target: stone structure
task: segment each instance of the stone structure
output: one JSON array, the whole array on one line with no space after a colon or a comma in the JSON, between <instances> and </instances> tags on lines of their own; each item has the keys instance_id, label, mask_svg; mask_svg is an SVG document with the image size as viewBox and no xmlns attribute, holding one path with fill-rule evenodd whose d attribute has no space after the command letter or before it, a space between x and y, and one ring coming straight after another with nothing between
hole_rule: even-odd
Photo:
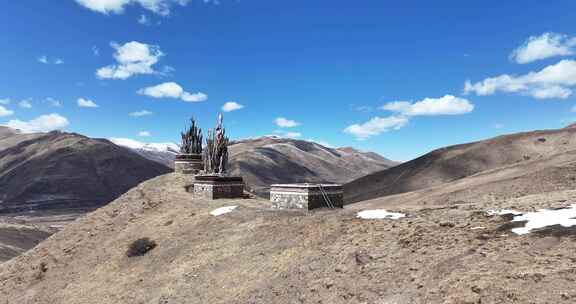
<instances>
[{"instance_id":1,"label":"stone structure","mask_svg":"<svg viewBox=\"0 0 576 304\"><path fill-rule=\"evenodd\" d=\"M174 168L175 172L185 174L196 174L200 172L203 168L202 154L177 154L174 163Z\"/></svg>"},{"instance_id":2,"label":"stone structure","mask_svg":"<svg viewBox=\"0 0 576 304\"><path fill-rule=\"evenodd\" d=\"M243 178L239 176L231 176L227 175L228 161L228 148L229 140L226 136L225 130L223 124L223 117L221 113L218 118L217 125L214 130L209 130L209 134L207 138L203 153L203 169L202 174L195 176L194 186L190 188L186 191L193 192L195 197L210 199L233 198L244 198L244 185Z\"/></svg>"},{"instance_id":3,"label":"stone structure","mask_svg":"<svg viewBox=\"0 0 576 304\"><path fill-rule=\"evenodd\" d=\"M195 197L213 200L215 199L232 198L243 198L244 184L242 177L221 176L215 175L197 175L195 179L193 187L188 188L188 191L193 193Z\"/></svg>"},{"instance_id":4,"label":"stone structure","mask_svg":"<svg viewBox=\"0 0 576 304\"><path fill-rule=\"evenodd\" d=\"M319 208L343 208L343 189L342 185L336 184L311 184L281 184L271 185L270 198L273 208L284 209L302 209L311 210Z\"/></svg>"},{"instance_id":5,"label":"stone structure","mask_svg":"<svg viewBox=\"0 0 576 304\"><path fill-rule=\"evenodd\" d=\"M197 127L195 119L192 117L190 126L183 132L181 132L181 141L179 154L175 157L174 166L175 172L185 174L197 174L203 169L202 154L202 142L203 138L201 129Z\"/></svg>"}]
</instances>

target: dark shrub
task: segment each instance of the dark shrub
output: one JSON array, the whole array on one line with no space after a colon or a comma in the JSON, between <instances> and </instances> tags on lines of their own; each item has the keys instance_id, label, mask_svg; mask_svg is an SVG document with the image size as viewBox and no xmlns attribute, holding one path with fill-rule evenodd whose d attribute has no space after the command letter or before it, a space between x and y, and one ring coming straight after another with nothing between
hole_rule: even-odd
<instances>
[{"instance_id":1,"label":"dark shrub","mask_svg":"<svg viewBox=\"0 0 576 304\"><path fill-rule=\"evenodd\" d=\"M143 256L144 255L153 249L157 246L156 242L153 241L148 238L142 238L133 242L126 253L126 256L129 257Z\"/></svg>"}]
</instances>

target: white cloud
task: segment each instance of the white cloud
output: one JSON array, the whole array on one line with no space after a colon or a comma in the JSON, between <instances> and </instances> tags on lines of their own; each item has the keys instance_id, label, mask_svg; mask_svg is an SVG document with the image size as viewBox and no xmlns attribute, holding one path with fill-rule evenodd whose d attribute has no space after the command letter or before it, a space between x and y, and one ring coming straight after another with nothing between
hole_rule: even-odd
<instances>
[{"instance_id":1,"label":"white cloud","mask_svg":"<svg viewBox=\"0 0 576 304\"><path fill-rule=\"evenodd\" d=\"M464 94L474 93L481 96L492 95L498 92L511 93L515 93L540 99L549 99L554 98L565 99L572 95L573 92L571 87L576 86L576 61L572 60L563 60L555 64L550 65L537 72L531 72L527 74L518 76L504 74L496 77L488 78L476 83L472 83L469 81L465 81Z\"/></svg>"},{"instance_id":2,"label":"white cloud","mask_svg":"<svg viewBox=\"0 0 576 304\"><path fill-rule=\"evenodd\" d=\"M42 115L32 120L28 121L14 120L10 120L5 126L15 129L21 130L21 132L26 133L47 132L55 130L60 130L68 126L69 122L67 118L62 116L58 114L53 113L46 115Z\"/></svg>"},{"instance_id":3,"label":"white cloud","mask_svg":"<svg viewBox=\"0 0 576 304\"><path fill-rule=\"evenodd\" d=\"M406 116L390 116L382 118L380 117L375 117L368 121L362 124L354 124L347 127L344 131L349 134L353 135L360 140L364 140L370 137L378 135L382 133L387 132L391 130L397 130L403 127L408 124L409 120Z\"/></svg>"},{"instance_id":4,"label":"white cloud","mask_svg":"<svg viewBox=\"0 0 576 304\"><path fill-rule=\"evenodd\" d=\"M183 92L182 96L181 97L182 100L188 102L199 102L206 101L208 98L209 97L205 94L200 92L194 93Z\"/></svg>"},{"instance_id":5,"label":"white cloud","mask_svg":"<svg viewBox=\"0 0 576 304\"><path fill-rule=\"evenodd\" d=\"M27 99L20 101L18 105L22 108L28 109L32 108L32 105L31 100Z\"/></svg>"},{"instance_id":6,"label":"white cloud","mask_svg":"<svg viewBox=\"0 0 576 304\"><path fill-rule=\"evenodd\" d=\"M169 98L180 99L187 102L199 102L207 100L209 98L206 94L198 92L199 93L190 93L185 91L181 86L174 82L168 82L157 85L145 88L138 90L137 93L141 95L144 95L155 98Z\"/></svg>"},{"instance_id":7,"label":"white cloud","mask_svg":"<svg viewBox=\"0 0 576 304\"><path fill-rule=\"evenodd\" d=\"M235 111L244 108L244 106L236 102L230 101L232 102L226 102L222 107L222 111L227 112Z\"/></svg>"},{"instance_id":8,"label":"white cloud","mask_svg":"<svg viewBox=\"0 0 576 304\"><path fill-rule=\"evenodd\" d=\"M354 124L347 127L343 132L353 135L360 140L364 140L369 138L391 130L397 130L407 125L412 117L419 116L457 115L469 113L474 110L474 106L469 100L451 95L447 95L437 98L426 98L417 102L401 101L390 102L380 107L380 109L398 113L397 115L385 117L375 117L368 121L362 124Z\"/></svg>"},{"instance_id":9,"label":"white cloud","mask_svg":"<svg viewBox=\"0 0 576 304\"><path fill-rule=\"evenodd\" d=\"M138 111L129 113L129 116L136 117L148 116L153 114L153 112L146 110L140 110L142 111Z\"/></svg>"},{"instance_id":10,"label":"white cloud","mask_svg":"<svg viewBox=\"0 0 576 304\"><path fill-rule=\"evenodd\" d=\"M116 50L114 57L118 64L109 65L98 69L96 73L97 77L101 79L121 79L123 80L139 74L157 74L158 72L153 69L153 65L155 65L164 54L162 52L158 46L133 41L120 45L116 43L111 43L111 46Z\"/></svg>"},{"instance_id":11,"label":"white cloud","mask_svg":"<svg viewBox=\"0 0 576 304\"><path fill-rule=\"evenodd\" d=\"M89 99L79 98L77 100L77 104L79 107L90 108L97 108L100 106L93 101Z\"/></svg>"},{"instance_id":12,"label":"white cloud","mask_svg":"<svg viewBox=\"0 0 576 304\"><path fill-rule=\"evenodd\" d=\"M165 16L170 14L171 7L174 5L186 6L189 0L76 0L77 3L89 9L100 13L107 14L113 13L116 14L122 14L124 11L126 6L131 5L139 5L148 10L160 15Z\"/></svg>"},{"instance_id":13,"label":"white cloud","mask_svg":"<svg viewBox=\"0 0 576 304\"><path fill-rule=\"evenodd\" d=\"M426 98L420 101L414 103L403 101L390 102L381 107L381 109L400 113L400 114L408 116L424 116L447 115L456 115L465 114L473 111L474 105L466 99L460 98L450 95L445 95L444 97L436 98Z\"/></svg>"},{"instance_id":14,"label":"white cloud","mask_svg":"<svg viewBox=\"0 0 576 304\"><path fill-rule=\"evenodd\" d=\"M524 64L543 59L559 56L566 56L573 55L576 51L576 38L561 34L548 32L538 36L531 36L521 46L514 50L510 56L511 59L520 64Z\"/></svg>"},{"instance_id":15,"label":"white cloud","mask_svg":"<svg viewBox=\"0 0 576 304\"><path fill-rule=\"evenodd\" d=\"M64 63L64 61L62 59L58 58L51 59L46 56L47 55L43 55L37 58L38 62L42 63L43 64L52 64L59 65Z\"/></svg>"},{"instance_id":16,"label":"white cloud","mask_svg":"<svg viewBox=\"0 0 576 304\"><path fill-rule=\"evenodd\" d=\"M6 105L11 103L11 100L8 98L2 98L4 99L0 99L0 105Z\"/></svg>"},{"instance_id":17,"label":"white cloud","mask_svg":"<svg viewBox=\"0 0 576 304\"><path fill-rule=\"evenodd\" d=\"M97 46L93 46L92 49L93 55L95 56L99 56L100 54L100 50Z\"/></svg>"},{"instance_id":18,"label":"white cloud","mask_svg":"<svg viewBox=\"0 0 576 304\"><path fill-rule=\"evenodd\" d=\"M278 117L280 118L276 118L275 121L274 121L277 126L283 128L290 128L295 127L300 125L300 123L294 120L287 119L282 117Z\"/></svg>"},{"instance_id":19,"label":"white cloud","mask_svg":"<svg viewBox=\"0 0 576 304\"><path fill-rule=\"evenodd\" d=\"M0 117L4 117L9 116L14 114L14 112L10 110L5 108L4 106L0 106Z\"/></svg>"},{"instance_id":20,"label":"white cloud","mask_svg":"<svg viewBox=\"0 0 576 304\"><path fill-rule=\"evenodd\" d=\"M140 131L139 133L138 131L138 136L143 137L147 137L151 136L151 133L148 131Z\"/></svg>"}]
</instances>

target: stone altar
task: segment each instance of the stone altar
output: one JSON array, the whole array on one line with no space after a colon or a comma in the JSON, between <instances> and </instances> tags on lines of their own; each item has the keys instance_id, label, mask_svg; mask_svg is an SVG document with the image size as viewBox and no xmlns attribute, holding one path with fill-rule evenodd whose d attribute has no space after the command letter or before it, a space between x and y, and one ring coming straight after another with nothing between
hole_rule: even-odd
<instances>
[{"instance_id":1,"label":"stone altar","mask_svg":"<svg viewBox=\"0 0 576 304\"><path fill-rule=\"evenodd\" d=\"M282 209L302 209L311 210L321 208L343 208L344 202L344 195L343 186L338 184L318 184L307 183L303 184L276 184L271 186L270 195L270 199L273 208Z\"/></svg>"}]
</instances>

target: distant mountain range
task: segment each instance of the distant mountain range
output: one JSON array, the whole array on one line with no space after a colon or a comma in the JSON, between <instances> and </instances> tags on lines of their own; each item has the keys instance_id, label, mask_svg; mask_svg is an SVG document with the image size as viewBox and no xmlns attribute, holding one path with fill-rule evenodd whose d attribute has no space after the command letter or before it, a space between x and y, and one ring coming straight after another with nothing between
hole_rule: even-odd
<instances>
[{"instance_id":1,"label":"distant mountain range","mask_svg":"<svg viewBox=\"0 0 576 304\"><path fill-rule=\"evenodd\" d=\"M346 183L359 177L397 165L398 163L372 152L361 152L350 147L333 149L314 142L270 136L233 141L229 146L231 174L243 176L250 190L257 194L266 195L271 184L281 183L322 182ZM169 166L172 166L178 148L176 144L165 143L161 144L146 144L127 139L110 139L116 144L130 148L142 156Z\"/></svg>"},{"instance_id":2,"label":"distant mountain range","mask_svg":"<svg viewBox=\"0 0 576 304\"><path fill-rule=\"evenodd\" d=\"M0 212L10 212L26 210L94 208L104 205L143 181L171 171L168 167L143 157L129 149L118 146L105 139L93 139L78 134L58 132L24 134L10 128L0 127Z\"/></svg>"},{"instance_id":3,"label":"distant mountain range","mask_svg":"<svg viewBox=\"0 0 576 304\"><path fill-rule=\"evenodd\" d=\"M233 174L242 175L249 186L255 193L266 195L269 185L280 183L325 182L332 183L345 183L365 175L392 167L398 164L375 153L358 151L352 148L329 148L314 142L269 136L236 141L230 145L230 154L231 170Z\"/></svg>"},{"instance_id":4,"label":"distant mountain range","mask_svg":"<svg viewBox=\"0 0 576 304\"><path fill-rule=\"evenodd\" d=\"M0 213L38 210L89 209L102 206L143 181L170 171L178 146L172 143L147 144L125 139L94 139L74 133L57 132L25 134L6 127L0 127ZM375 153L360 152L352 148L332 149L313 142L275 137L262 137L232 142L230 146L231 174L243 175L249 189L258 194L265 195L270 184L279 183L314 182L325 182L346 183L362 176L388 168L398 164Z\"/></svg>"},{"instance_id":5,"label":"distant mountain range","mask_svg":"<svg viewBox=\"0 0 576 304\"><path fill-rule=\"evenodd\" d=\"M173 163L175 156L179 150L179 146L174 143L144 143L137 141L129 139L121 138L110 138L110 140L117 145L129 148L145 158L158 162L168 167L173 168Z\"/></svg>"}]
</instances>

